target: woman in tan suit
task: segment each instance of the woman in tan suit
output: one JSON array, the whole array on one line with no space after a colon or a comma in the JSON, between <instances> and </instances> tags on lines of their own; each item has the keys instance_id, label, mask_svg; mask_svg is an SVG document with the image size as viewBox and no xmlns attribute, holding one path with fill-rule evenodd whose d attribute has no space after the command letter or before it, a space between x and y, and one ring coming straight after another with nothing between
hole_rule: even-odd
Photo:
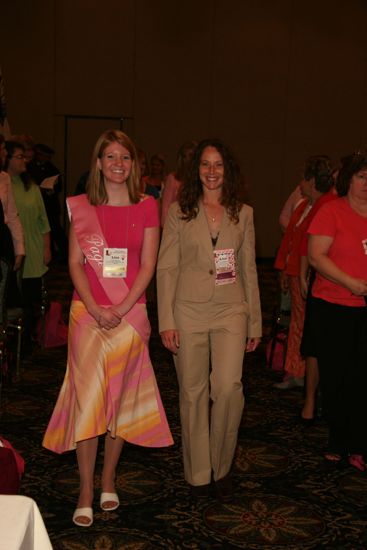
<instances>
[{"instance_id":1,"label":"woman in tan suit","mask_svg":"<svg viewBox=\"0 0 367 550\"><path fill-rule=\"evenodd\" d=\"M163 343L174 355L180 390L180 408L185 478L196 496L206 496L213 476L218 497L229 498L232 491L230 471L236 446L238 429L244 406L243 388L241 383L244 351L255 351L260 341L261 331L261 314L255 258L255 240L252 209L240 201L242 182L238 166L227 147L218 140L204 140L197 146L187 180L182 185L178 201L170 207L164 228L157 269L159 326Z\"/></svg>"}]
</instances>

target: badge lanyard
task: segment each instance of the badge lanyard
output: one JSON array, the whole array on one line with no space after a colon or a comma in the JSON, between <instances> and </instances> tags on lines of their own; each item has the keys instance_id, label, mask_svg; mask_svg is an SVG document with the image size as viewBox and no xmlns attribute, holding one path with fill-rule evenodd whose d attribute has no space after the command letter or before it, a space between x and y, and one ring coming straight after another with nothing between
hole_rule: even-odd
<instances>
[{"instance_id":1,"label":"badge lanyard","mask_svg":"<svg viewBox=\"0 0 367 550\"><path fill-rule=\"evenodd\" d=\"M129 218L130 210L128 206L127 215L125 237L125 248L116 248L104 247L103 252L103 277L110 278L126 278L127 274L128 258L128 251L127 244L128 236ZM106 230L105 221L105 208L102 209L103 230L104 234Z\"/></svg>"}]
</instances>

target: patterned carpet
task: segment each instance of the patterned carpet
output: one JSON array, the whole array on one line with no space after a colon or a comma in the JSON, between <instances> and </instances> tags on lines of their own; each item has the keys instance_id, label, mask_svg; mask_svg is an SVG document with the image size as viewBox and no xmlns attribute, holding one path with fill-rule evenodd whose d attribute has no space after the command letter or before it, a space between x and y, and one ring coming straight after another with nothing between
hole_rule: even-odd
<instances>
[{"instance_id":1,"label":"patterned carpet","mask_svg":"<svg viewBox=\"0 0 367 550\"><path fill-rule=\"evenodd\" d=\"M155 308L150 306L153 331L151 354L166 411L176 444L168 449L149 450L126 444L119 465L118 486L122 506L113 513L101 512L96 494L94 524L89 530L72 525L71 518L77 500L78 482L74 452L59 456L41 448L42 437L64 374L66 350L62 348L35 351L22 362L21 379L3 388L0 432L23 454L26 461L26 469L20 492L35 499L41 511L54 548L66 550L218 549L244 548L251 549L367 549L367 476L344 464L331 468L320 455L326 444L326 428L322 422L307 430L298 425L297 418L302 400L302 391L298 389L282 392L271 387L280 375L265 367L264 347L247 359L244 370L244 383L247 404L240 431L234 471L235 495L229 503L222 503L212 498L196 501L191 495L183 479L181 459L177 385L171 357L161 346L157 333ZM261 263L259 267L265 334L269 335L274 307L278 296L276 277L269 264ZM65 268L53 267L48 282L50 297L63 303L66 316L71 287ZM96 473L97 486L101 469L101 448Z\"/></svg>"}]
</instances>

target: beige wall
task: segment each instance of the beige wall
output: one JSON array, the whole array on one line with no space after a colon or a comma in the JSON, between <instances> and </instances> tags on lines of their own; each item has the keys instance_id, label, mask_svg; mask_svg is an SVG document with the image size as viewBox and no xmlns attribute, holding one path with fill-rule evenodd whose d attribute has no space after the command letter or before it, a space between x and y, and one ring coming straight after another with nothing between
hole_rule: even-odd
<instances>
[{"instance_id":1,"label":"beige wall","mask_svg":"<svg viewBox=\"0 0 367 550\"><path fill-rule=\"evenodd\" d=\"M183 2L168 0L110 0L104 3L96 0L14 0L1 3L0 61L7 90L9 121L14 132L28 131L41 141L57 147L56 162L62 167L64 151L64 120L60 114L129 117L124 127L148 153L162 152L166 155L169 167L173 167L177 147L187 139L220 136L232 146L240 160L250 186L250 200L255 209L259 256L272 256L279 241L277 219L282 203L297 183L304 159L308 154L327 153L336 161L342 155L365 144L367 136L367 82L366 43L367 3L362 0L310 0L304 3L293 0L187 0ZM118 125L119 121L72 119L69 124L68 187L73 190L79 174L87 167L92 146L99 132L107 126Z\"/></svg>"}]
</instances>

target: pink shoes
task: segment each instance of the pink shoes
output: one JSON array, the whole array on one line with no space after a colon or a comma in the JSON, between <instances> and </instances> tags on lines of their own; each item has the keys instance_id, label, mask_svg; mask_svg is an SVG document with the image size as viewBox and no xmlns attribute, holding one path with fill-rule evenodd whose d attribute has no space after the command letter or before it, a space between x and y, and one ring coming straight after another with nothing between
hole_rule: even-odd
<instances>
[{"instance_id":1,"label":"pink shoes","mask_svg":"<svg viewBox=\"0 0 367 550\"><path fill-rule=\"evenodd\" d=\"M363 456L359 454L352 454L348 457L348 461L350 465L358 469L359 471L364 472L366 468L366 465Z\"/></svg>"}]
</instances>

